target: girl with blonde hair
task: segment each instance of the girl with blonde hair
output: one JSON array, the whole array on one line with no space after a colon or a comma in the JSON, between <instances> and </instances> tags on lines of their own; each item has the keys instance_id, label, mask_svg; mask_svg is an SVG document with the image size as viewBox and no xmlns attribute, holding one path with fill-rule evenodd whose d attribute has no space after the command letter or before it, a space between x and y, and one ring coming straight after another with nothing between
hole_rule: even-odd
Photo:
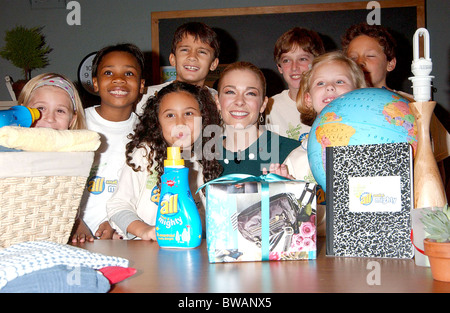
<instances>
[{"instance_id":1,"label":"girl with blonde hair","mask_svg":"<svg viewBox=\"0 0 450 313\"><path fill-rule=\"evenodd\" d=\"M364 74L361 68L352 60L339 51L334 51L319 56L314 59L309 70L304 73L297 98L297 108L301 115L301 122L311 127L316 117L326 105L339 96L354 89L365 88L366 84Z\"/></svg>"},{"instance_id":2,"label":"girl with blonde hair","mask_svg":"<svg viewBox=\"0 0 450 313\"><path fill-rule=\"evenodd\" d=\"M45 73L32 78L24 87L19 96L18 100L18 104L32 108L36 108L40 111L41 115L40 119L32 127L46 127L61 130L68 129L72 130L77 129L86 129L85 115L81 100L74 84L67 78L63 75L54 73Z\"/></svg>"}]
</instances>

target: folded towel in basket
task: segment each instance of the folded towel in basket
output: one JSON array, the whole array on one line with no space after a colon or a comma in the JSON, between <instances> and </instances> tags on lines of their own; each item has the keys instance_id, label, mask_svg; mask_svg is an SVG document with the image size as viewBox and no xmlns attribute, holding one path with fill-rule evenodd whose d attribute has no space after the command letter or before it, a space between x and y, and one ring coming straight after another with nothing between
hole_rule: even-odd
<instances>
[{"instance_id":1,"label":"folded towel in basket","mask_svg":"<svg viewBox=\"0 0 450 313\"><path fill-rule=\"evenodd\" d=\"M88 130L57 130L49 128L30 128L11 126L5 126L0 128L0 145L8 148L26 151L43 152L75 152L96 151L100 145L100 135L96 132Z\"/></svg>"}]
</instances>

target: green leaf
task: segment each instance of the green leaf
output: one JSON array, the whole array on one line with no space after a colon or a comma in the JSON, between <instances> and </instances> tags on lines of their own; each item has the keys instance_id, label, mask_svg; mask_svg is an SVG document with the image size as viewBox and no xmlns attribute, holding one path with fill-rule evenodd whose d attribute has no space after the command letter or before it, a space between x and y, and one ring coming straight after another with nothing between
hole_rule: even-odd
<instances>
[{"instance_id":1,"label":"green leaf","mask_svg":"<svg viewBox=\"0 0 450 313\"><path fill-rule=\"evenodd\" d=\"M6 32L5 37L5 46L0 51L0 56L10 61L15 66L22 69L26 78L29 78L29 74L33 69L42 68L48 65L49 61L47 56L52 50L49 46L45 44L45 39L41 32L43 27L38 27L26 28L22 26L18 26Z\"/></svg>"},{"instance_id":2,"label":"green leaf","mask_svg":"<svg viewBox=\"0 0 450 313\"><path fill-rule=\"evenodd\" d=\"M435 210L425 209L421 220L424 226L425 231L429 234L427 238L433 239L439 242L446 242L450 241L450 222L448 206L447 204L442 210Z\"/></svg>"}]
</instances>

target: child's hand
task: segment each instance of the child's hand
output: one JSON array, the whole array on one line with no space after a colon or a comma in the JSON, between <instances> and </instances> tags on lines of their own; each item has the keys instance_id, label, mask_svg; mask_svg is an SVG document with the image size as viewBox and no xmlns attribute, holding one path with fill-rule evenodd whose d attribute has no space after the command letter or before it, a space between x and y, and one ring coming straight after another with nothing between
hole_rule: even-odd
<instances>
[{"instance_id":1,"label":"child's hand","mask_svg":"<svg viewBox=\"0 0 450 313\"><path fill-rule=\"evenodd\" d=\"M287 178L290 179L295 179L294 177L289 174L287 166L284 164L275 163L271 163L269 169L270 173L276 174ZM263 174L266 175L268 174L266 168L263 168Z\"/></svg>"},{"instance_id":2,"label":"child's hand","mask_svg":"<svg viewBox=\"0 0 450 313\"><path fill-rule=\"evenodd\" d=\"M112 228L108 221L106 221L101 224L100 224L98 229L95 234L96 237L100 239L122 239L120 235Z\"/></svg>"},{"instance_id":3,"label":"child's hand","mask_svg":"<svg viewBox=\"0 0 450 313\"><path fill-rule=\"evenodd\" d=\"M146 240L151 240L156 241L156 235L155 226L148 226L148 227L142 235L143 236L139 236L141 239Z\"/></svg>"},{"instance_id":4,"label":"child's hand","mask_svg":"<svg viewBox=\"0 0 450 313\"><path fill-rule=\"evenodd\" d=\"M71 234L72 238L72 242L74 243L78 242L83 243L87 241L88 242L93 242L94 240L95 239L90 230L84 222L83 220L79 219L78 218L75 222L74 227Z\"/></svg>"},{"instance_id":5,"label":"child's hand","mask_svg":"<svg viewBox=\"0 0 450 313\"><path fill-rule=\"evenodd\" d=\"M141 238L143 240L152 240L156 241L156 235L155 226L151 226L139 220L138 220L131 222L127 229L127 232Z\"/></svg>"}]
</instances>

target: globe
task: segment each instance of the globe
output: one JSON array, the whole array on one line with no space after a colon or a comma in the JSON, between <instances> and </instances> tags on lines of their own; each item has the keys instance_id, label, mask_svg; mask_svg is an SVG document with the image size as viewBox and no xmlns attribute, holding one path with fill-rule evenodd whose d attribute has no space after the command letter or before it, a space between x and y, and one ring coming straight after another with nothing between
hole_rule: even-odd
<instances>
[{"instance_id":1,"label":"globe","mask_svg":"<svg viewBox=\"0 0 450 313\"><path fill-rule=\"evenodd\" d=\"M309 133L307 150L309 163L313 176L322 189L326 192L325 148L329 146L339 146L406 142L411 143L414 152L417 146L417 130L415 120L409 108L409 101L398 94L382 88L363 88L354 90L340 96L328 104L316 118Z\"/></svg>"}]
</instances>

